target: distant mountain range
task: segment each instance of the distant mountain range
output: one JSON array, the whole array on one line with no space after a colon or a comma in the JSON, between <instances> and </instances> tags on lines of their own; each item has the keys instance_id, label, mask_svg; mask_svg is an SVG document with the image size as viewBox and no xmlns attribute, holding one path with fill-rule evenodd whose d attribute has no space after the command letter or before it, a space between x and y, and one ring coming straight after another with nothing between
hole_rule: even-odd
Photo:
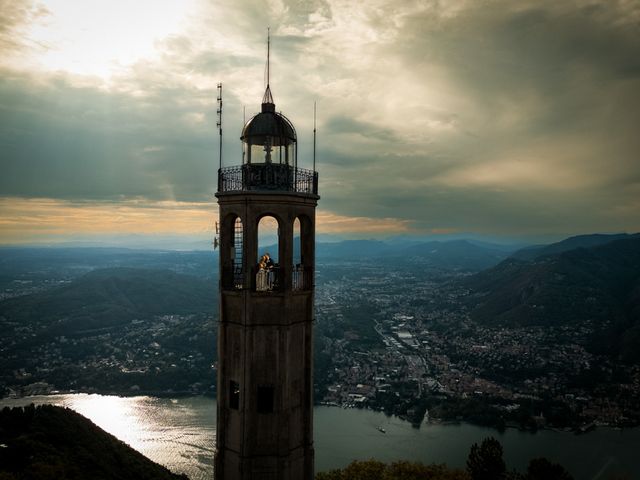
<instances>
[{"instance_id":1,"label":"distant mountain range","mask_svg":"<svg viewBox=\"0 0 640 480\"><path fill-rule=\"evenodd\" d=\"M0 247L0 288L8 282L18 279L26 279L30 280L41 279L74 278L95 269L122 267L168 269L180 273L203 277L211 277L217 274L217 261L218 255L211 250L189 251L161 250L142 250L126 248L100 247L58 247L54 248L32 247Z\"/></svg>"},{"instance_id":2,"label":"distant mountain range","mask_svg":"<svg viewBox=\"0 0 640 480\"><path fill-rule=\"evenodd\" d=\"M590 349L617 356L629 362L640 362L640 235L590 235L570 238L551 245L521 250L492 268L476 274L465 280L472 293L471 302L473 319L488 325L518 326L535 325L562 325L592 329Z\"/></svg>"},{"instance_id":3,"label":"distant mountain range","mask_svg":"<svg viewBox=\"0 0 640 480\"><path fill-rule=\"evenodd\" d=\"M349 240L333 243L318 243L316 248L318 261L342 259L356 259L360 260L369 258L378 262L383 261L403 261L408 260L415 261L435 267L449 269L477 271L493 266L509 256L514 251L515 247L464 240L434 241L393 241L363 240Z\"/></svg>"}]
</instances>

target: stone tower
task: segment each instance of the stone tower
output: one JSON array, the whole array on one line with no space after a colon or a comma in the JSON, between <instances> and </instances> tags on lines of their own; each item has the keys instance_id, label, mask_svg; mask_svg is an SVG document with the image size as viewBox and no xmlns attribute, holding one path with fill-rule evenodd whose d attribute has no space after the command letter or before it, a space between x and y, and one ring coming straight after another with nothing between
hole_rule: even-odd
<instances>
[{"instance_id":1,"label":"stone tower","mask_svg":"<svg viewBox=\"0 0 640 480\"><path fill-rule=\"evenodd\" d=\"M313 350L315 223L318 177L317 172L297 167L297 135L292 123L276 110L268 82L260 112L246 123L242 132L243 157L240 165L221 168L218 173L218 192L220 239L220 303L218 339L217 426L215 476L217 480L251 479L270 480L312 480L314 474L313 425ZM266 259L258 244L259 231L266 216L277 224L277 245L273 247L271 259Z\"/></svg>"}]
</instances>

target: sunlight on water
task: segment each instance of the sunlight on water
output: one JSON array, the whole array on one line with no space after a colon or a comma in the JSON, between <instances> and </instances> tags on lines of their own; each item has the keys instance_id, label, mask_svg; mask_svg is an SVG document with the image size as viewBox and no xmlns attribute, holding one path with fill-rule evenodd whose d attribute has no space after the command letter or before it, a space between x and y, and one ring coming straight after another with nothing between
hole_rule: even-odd
<instances>
[{"instance_id":1,"label":"sunlight on water","mask_svg":"<svg viewBox=\"0 0 640 480\"><path fill-rule=\"evenodd\" d=\"M143 396L137 397L124 397L82 394L40 396L17 399L2 399L2 404L8 406L48 403L70 408L88 418L99 427L123 441L153 461L165 466L175 473L184 473L192 480L201 480L213 478L213 460L215 444L215 400L199 397L193 397L177 399L167 399Z\"/></svg>"},{"instance_id":2,"label":"sunlight on water","mask_svg":"<svg viewBox=\"0 0 640 480\"><path fill-rule=\"evenodd\" d=\"M63 405L74 410L84 416L90 419L101 428L122 440L133 448L144 453L144 430L152 430L153 426L149 425L140 417L144 410L140 404L145 401L147 397L141 397L130 399L113 396L91 395L80 395L76 396L70 396L64 401Z\"/></svg>"},{"instance_id":3,"label":"sunlight on water","mask_svg":"<svg viewBox=\"0 0 640 480\"><path fill-rule=\"evenodd\" d=\"M496 436L504 446L505 460L510 467L523 471L532 457L542 456L563 464L578 479L606 478L615 473L626 473L628 478L640 478L640 466L637 461L637 446L640 442L640 429L619 430L602 428L585 435L544 430L535 434L509 429L502 433L489 429L466 424L428 424L417 430L398 418L367 410L314 407L315 468L318 472L343 467L355 459L375 458L387 462L403 459L441 463L464 469L471 444L480 442L489 435ZM176 473L184 473L192 480L213 479L213 463L215 439L216 403L214 399L202 397L167 399L143 396L125 397L79 394L42 396L0 400L0 407L47 403L69 407L90 419L98 426L122 440L149 458ZM380 433L379 426L384 426L385 433Z\"/></svg>"}]
</instances>

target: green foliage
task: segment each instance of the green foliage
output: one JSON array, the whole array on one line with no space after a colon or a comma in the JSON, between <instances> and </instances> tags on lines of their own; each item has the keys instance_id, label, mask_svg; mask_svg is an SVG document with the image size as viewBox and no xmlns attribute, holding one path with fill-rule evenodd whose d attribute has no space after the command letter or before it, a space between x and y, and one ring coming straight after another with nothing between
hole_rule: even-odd
<instances>
[{"instance_id":1,"label":"green foliage","mask_svg":"<svg viewBox=\"0 0 640 480\"><path fill-rule=\"evenodd\" d=\"M435 417L447 420L455 420L461 417L465 421L473 424L495 428L501 432L507 427L503 413L494 406L498 399L488 397L472 397L468 398L450 397L431 397L428 401L428 408L431 414Z\"/></svg>"},{"instance_id":2,"label":"green foliage","mask_svg":"<svg viewBox=\"0 0 640 480\"><path fill-rule=\"evenodd\" d=\"M111 268L93 271L70 283L42 293L22 296L0 302L0 314L11 322L24 323L37 321L52 335L66 335L93 329L99 329L125 323L137 318L148 318L154 315L214 312L216 296L212 282L195 277L178 274L169 270L123 268Z\"/></svg>"},{"instance_id":3,"label":"green foliage","mask_svg":"<svg viewBox=\"0 0 640 480\"><path fill-rule=\"evenodd\" d=\"M421 480L425 479L434 480L468 480L468 475L464 471L456 469L451 469L444 465L433 464L427 465L403 461L392 463L385 472L388 476L382 477L386 480Z\"/></svg>"},{"instance_id":4,"label":"green foliage","mask_svg":"<svg viewBox=\"0 0 640 480\"><path fill-rule=\"evenodd\" d=\"M500 480L506 478L506 466L502 456L503 452L502 446L498 440L493 437L488 437L482 441L480 445L474 443L471 448L467 461L467 470L473 480Z\"/></svg>"},{"instance_id":5,"label":"green foliage","mask_svg":"<svg viewBox=\"0 0 640 480\"><path fill-rule=\"evenodd\" d=\"M398 461L388 465L375 460L368 460L366 461L355 461L343 469L339 469L316 474L316 480L469 480L469 476L463 471L446 467L448 466L434 464L426 465L416 462Z\"/></svg>"},{"instance_id":6,"label":"green foliage","mask_svg":"<svg viewBox=\"0 0 640 480\"><path fill-rule=\"evenodd\" d=\"M387 466L383 463L375 460L369 460L367 461L354 461L344 469L333 470L326 473L320 473L316 476L316 480L381 480Z\"/></svg>"},{"instance_id":7,"label":"green foliage","mask_svg":"<svg viewBox=\"0 0 640 480\"><path fill-rule=\"evenodd\" d=\"M362 349L366 351L378 347L382 344L379 334L375 331L375 322L372 320L377 310L375 306L369 303L359 303L352 305L346 305L344 311L344 317L349 319L349 331L347 337L352 345L356 348Z\"/></svg>"},{"instance_id":8,"label":"green foliage","mask_svg":"<svg viewBox=\"0 0 640 480\"><path fill-rule=\"evenodd\" d=\"M547 458L536 458L531 460L528 466L526 475L524 476L525 480L573 480L573 477L559 464L550 462Z\"/></svg>"}]
</instances>

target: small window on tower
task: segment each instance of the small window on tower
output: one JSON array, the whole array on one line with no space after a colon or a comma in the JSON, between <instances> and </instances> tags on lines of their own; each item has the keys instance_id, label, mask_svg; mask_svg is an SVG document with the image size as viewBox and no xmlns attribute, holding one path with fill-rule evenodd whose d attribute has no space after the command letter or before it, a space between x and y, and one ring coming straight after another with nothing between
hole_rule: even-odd
<instances>
[{"instance_id":1,"label":"small window on tower","mask_svg":"<svg viewBox=\"0 0 640 480\"><path fill-rule=\"evenodd\" d=\"M257 413L273 413L274 409L274 386L257 386Z\"/></svg>"},{"instance_id":2,"label":"small window on tower","mask_svg":"<svg viewBox=\"0 0 640 480\"><path fill-rule=\"evenodd\" d=\"M239 409L240 389L239 383L235 382L236 381L231 380L229 386L229 407L232 409L237 410Z\"/></svg>"}]
</instances>

